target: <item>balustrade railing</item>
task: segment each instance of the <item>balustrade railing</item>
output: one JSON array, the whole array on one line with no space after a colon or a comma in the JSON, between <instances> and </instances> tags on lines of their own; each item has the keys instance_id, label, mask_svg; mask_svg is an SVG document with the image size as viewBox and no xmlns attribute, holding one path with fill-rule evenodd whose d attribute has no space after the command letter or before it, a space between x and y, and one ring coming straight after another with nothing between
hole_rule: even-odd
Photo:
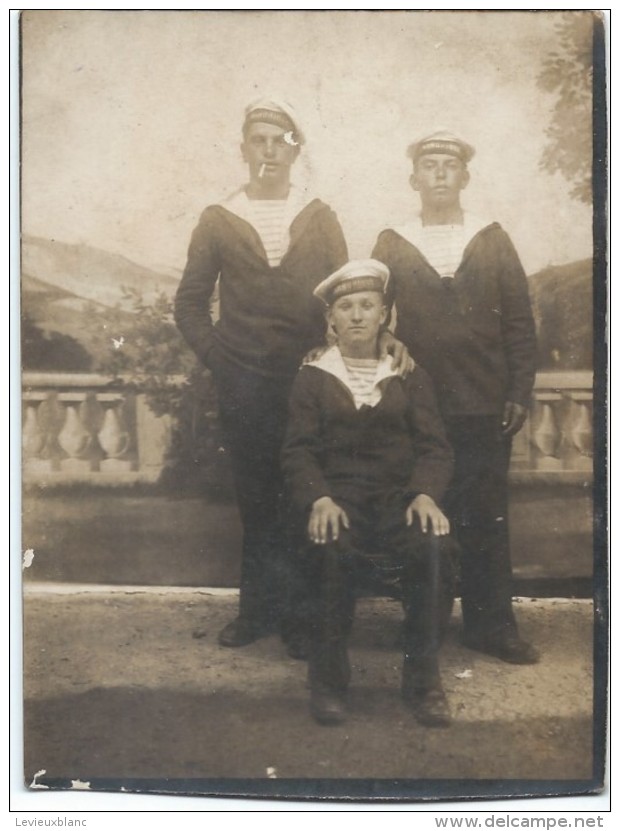
<instances>
[{"instance_id":1,"label":"balustrade railing","mask_svg":"<svg viewBox=\"0 0 620 831\"><path fill-rule=\"evenodd\" d=\"M143 395L112 385L109 377L91 374L25 372L23 376L23 473L25 482L53 483L60 482L66 483L79 481L114 484L157 480L164 465L170 438L171 423L169 417L156 417L149 408Z\"/></svg>"},{"instance_id":2,"label":"balustrade railing","mask_svg":"<svg viewBox=\"0 0 620 831\"><path fill-rule=\"evenodd\" d=\"M171 418L156 417L149 408L143 395L112 385L109 377L91 374L25 372L23 377L23 473L25 482L43 484L80 482L115 484L157 480L165 464L171 435ZM587 371L538 373L529 419L514 440L511 470L512 480L589 483L592 475L592 373Z\"/></svg>"},{"instance_id":3,"label":"balustrade railing","mask_svg":"<svg viewBox=\"0 0 620 831\"><path fill-rule=\"evenodd\" d=\"M592 400L593 373L589 371L564 371L560 372L540 372L537 377L529 416L522 430L514 438L511 465L511 479L516 480L533 478L538 481L587 483L591 482L593 469Z\"/></svg>"}]
</instances>

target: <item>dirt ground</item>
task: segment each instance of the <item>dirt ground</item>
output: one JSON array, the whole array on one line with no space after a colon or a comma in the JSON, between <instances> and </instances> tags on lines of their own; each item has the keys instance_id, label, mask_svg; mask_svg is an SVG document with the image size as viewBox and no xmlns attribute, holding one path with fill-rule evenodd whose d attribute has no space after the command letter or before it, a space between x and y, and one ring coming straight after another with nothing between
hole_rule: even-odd
<instances>
[{"instance_id":1,"label":"dirt ground","mask_svg":"<svg viewBox=\"0 0 620 831\"><path fill-rule=\"evenodd\" d=\"M31 784L37 771L46 771L37 781L65 788L71 780L90 781L95 788L210 793L292 794L312 797L344 792L359 796L465 794L582 791L593 779L593 731L592 604L585 600L523 599L516 604L523 635L536 643L543 655L539 666L512 666L464 648L458 642L458 607L442 655L442 672L454 717L451 728L440 730L420 727L399 697L401 655L394 644L401 615L397 602L379 598L361 600L350 648L353 670L348 722L330 729L315 724L308 713L305 664L288 658L279 639L271 636L239 650L222 649L216 642L217 631L235 614L235 594L190 590L80 590L63 593L42 584L28 587L24 602L25 782Z\"/></svg>"}]
</instances>

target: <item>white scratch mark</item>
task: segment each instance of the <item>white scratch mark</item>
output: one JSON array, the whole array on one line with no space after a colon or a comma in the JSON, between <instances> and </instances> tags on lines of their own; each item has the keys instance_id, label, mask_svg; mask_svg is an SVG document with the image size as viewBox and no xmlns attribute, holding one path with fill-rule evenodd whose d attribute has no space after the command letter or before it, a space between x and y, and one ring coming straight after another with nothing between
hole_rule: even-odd
<instances>
[{"instance_id":1,"label":"white scratch mark","mask_svg":"<svg viewBox=\"0 0 620 831\"><path fill-rule=\"evenodd\" d=\"M455 672L455 677L459 679L464 679L471 678L473 675L473 671L470 669L466 669L460 672L456 673Z\"/></svg>"},{"instance_id":2,"label":"white scratch mark","mask_svg":"<svg viewBox=\"0 0 620 831\"><path fill-rule=\"evenodd\" d=\"M85 782L79 779L75 780L71 780L71 789L78 790L91 790L90 782Z\"/></svg>"},{"instance_id":3,"label":"white scratch mark","mask_svg":"<svg viewBox=\"0 0 620 831\"><path fill-rule=\"evenodd\" d=\"M43 769L36 772L34 775L32 782L29 787L32 789L49 789L49 787L43 784L41 784L36 781L39 777L43 776L47 770Z\"/></svg>"},{"instance_id":4,"label":"white scratch mark","mask_svg":"<svg viewBox=\"0 0 620 831\"><path fill-rule=\"evenodd\" d=\"M434 44L434 48L437 50L438 49L444 45L444 42L441 41Z\"/></svg>"},{"instance_id":5,"label":"white scratch mark","mask_svg":"<svg viewBox=\"0 0 620 831\"><path fill-rule=\"evenodd\" d=\"M504 521L504 517L502 516L497 516L495 520L496 522L500 522Z\"/></svg>"},{"instance_id":6,"label":"white scratch mark","mask_svg":"<svg viewBox=\"0 0 620 831\"><path fill-rule=\"evenodd\" d=\"M22 570L31 567L34 557L34 549L28 549L24 552L23 557L22 566Z\"/></svg>"},{"instance_id":7,"label":"white scratch mark","mask_svg":"<svg viewBox=\"0 0 620 831\"><path fill-rule=\"evenodd\" d=\"M268 778L275 779L277 778L277 771L275 767L267 766L266 771Z\"/></svg>"},{"instance_id":8,"label":"white scratch mark","mask_svg":"<svg viewBox=\"0 0 620 831\"><path fill-rule=\"evenodd\" d=\"M287 131L284 135L283 137L285 142L290 145L293 146L298 146L299 143L294 139L292 131Z\"/></svg>"},{"instance_id":9,"label":"white scratch mark","mask_svg":"<svg viewBox=\"0 0 620 831\"><path fill-rule=\"evenodd\" d=\"M112 338L112 342L114 346L115 349L118 349L122 347L125 342L125 340L123 336L122 336L118 339Z\"/></svg>"}]
</instances>

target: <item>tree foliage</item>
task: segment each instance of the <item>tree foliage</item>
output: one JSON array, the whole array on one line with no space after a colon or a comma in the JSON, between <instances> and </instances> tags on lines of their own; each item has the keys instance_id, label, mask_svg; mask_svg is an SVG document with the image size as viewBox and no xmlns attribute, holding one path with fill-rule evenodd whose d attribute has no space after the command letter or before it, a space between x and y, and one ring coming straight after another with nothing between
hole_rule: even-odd
<instances>
[{"instance_id":1,"label":"tree foliage","mask_svg":"<svg viewBox=\"0 0 620 831\"><path fill-rule=\"evenodd\" d=\"M21 352L22 366L24 370L55 372L86 372L90 370L93 362L92 356L88 352L77 340L69 335L54 331L46 331L25 311L22 316L21 329Z\"/></svg>"},{"instance_id":2,"label":"tree foliage","mask_svg":"<svg viewBox=\"0 0 620 831\"><path fill-rule=\"evenodd\" d=\"M140 291L125 288L124 308L130 308L133 313L129 317L118 308L99 313L107 332L122 333L122 337L112 338L105 357L99 361L96 369L117 379L123 386L145 395L148 405L156 415L172 416L173 428L167 466L164 471L162 483L178 492L187 491L209 492L211 496L229 498L231 493L230 471L217 416L217 403L215 387L209 372L199 364L174 324L172 302L163 292L147 305Z\"/></svg>"},{"instance_id":3,"label":"tree foliage","mask_svg":"<svg viewBox=\"0 0 620 831\"><path fill-rule=\"evenodd\" d=\"M149 405L156 415L170 414L176 416L185 386L198 369L195 359L174 324L172 302L164 293L159 293L151 304L146 304L140 291L132 288L124 288L123 309L131 309L132 315L121 314L120 307L99 313L99 317L104 319L103 327L107 332L116 334L116 338L108 337L106 353L97 363L97 370L115 377L122 377L125 382L139 388L147 397Z\"/></svg>"},{"instance_id":4,"label":"tree foliage","mask_svg":"<svg viewBox=\"0 0 620 831\"><path fill-rule=\"evenodd\" d=\"M591 203L592 131L593 18L591 12L569 12L563 13L557 25L558 49L548 54L538 78L538 84L541 89L556 96L550 123L546 129L548 141L541 158L541 168L550 173L560 172L572 186L570 193L573 198L585 203Z\"/></svg>"}]
</instances>

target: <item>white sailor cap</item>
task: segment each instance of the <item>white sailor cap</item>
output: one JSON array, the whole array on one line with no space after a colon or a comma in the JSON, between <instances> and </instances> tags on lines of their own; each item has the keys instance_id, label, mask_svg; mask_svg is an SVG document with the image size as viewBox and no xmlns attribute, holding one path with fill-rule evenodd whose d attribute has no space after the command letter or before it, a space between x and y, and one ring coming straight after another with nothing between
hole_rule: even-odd
<instances>
[{"instance_id":1,"label":"white sailor cap","mask_svg":"<svg viewBox=\"0 0 620 831\"><path fill-rule=\"evenodd\" d=\"M300 127L298 117L293 106L283 99L269 96L259 98L253 101L245 108L244 119L244 131L250 124L258 122L273 124L293 133L294 141L300 145L305 143L305 135Z\"/></svg>"},{"instance_id":2,"label":"white sailor cap","mask_svg":"<svg viewBox=\"0 0 620 831\"><path fill-rule=\"evenodd\" d=\"M435 132L416 141L410 145L407 150L407 156L411 158L414 163L423 155L428 154L445 154L454 156L458 158L466 165L473 157L475 153L475 148L452 133L443 130Z\"/></svg>"},{"instance_id":3,"label":"white sailor cap","mask_svg":"<svg viewBox=\"0 0 620 831\"><path fill-rule=\"evenodd\" d=\"M390 274L388 267L376 259L351 260L320 283L314 290L314 295L318 297L329 307L340 297L350 294L363 291L374 291L385 294Z\"/></svg>"}]
</instances>

